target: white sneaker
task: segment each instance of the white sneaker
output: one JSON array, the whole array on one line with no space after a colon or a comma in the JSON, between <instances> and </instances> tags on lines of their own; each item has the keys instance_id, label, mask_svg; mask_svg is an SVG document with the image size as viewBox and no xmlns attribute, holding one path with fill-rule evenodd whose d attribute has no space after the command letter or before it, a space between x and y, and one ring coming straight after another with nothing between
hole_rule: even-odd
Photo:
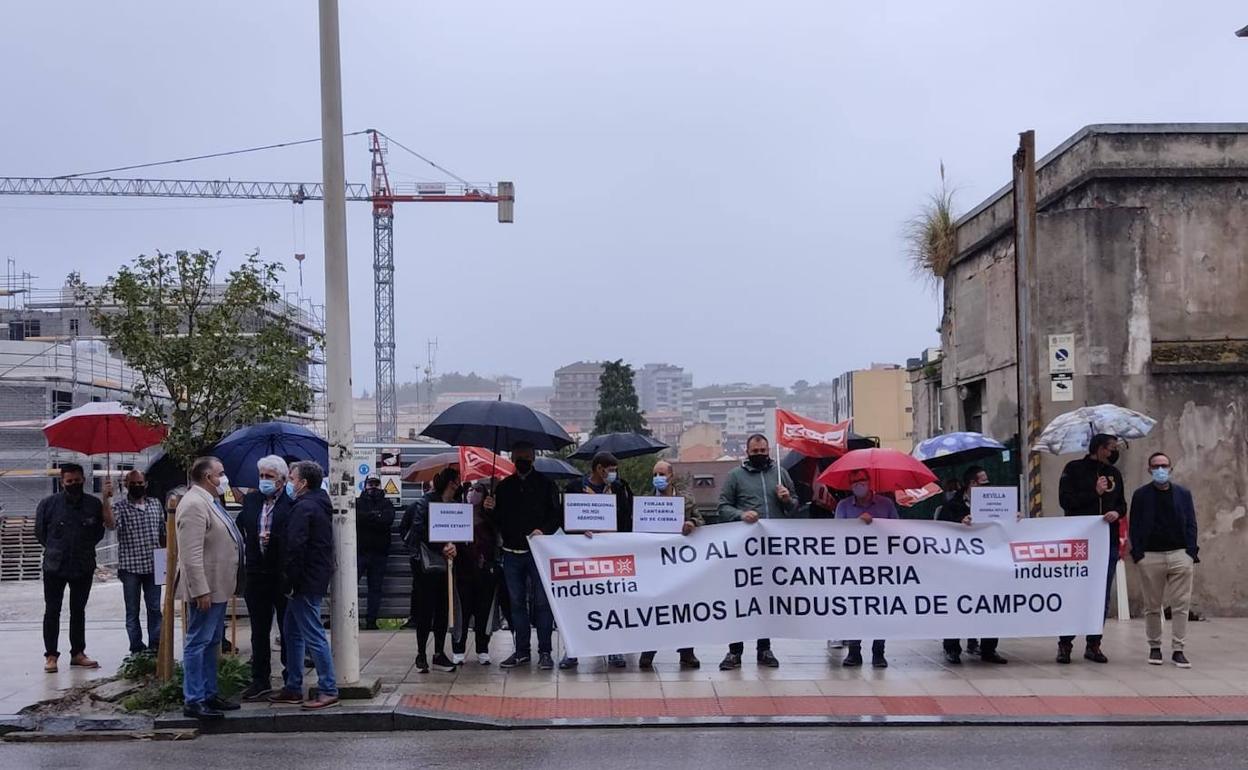
<instances>
[{"instance_id":1,"label":"white sneaker","mask_svg":"<svg viewBox=\"0 0 1248 770\"><path fill-rule=\"evenodd\" d=\"M465 659L465 655L456 653L451 656L452 662L458 666L463 664Z\"/></svg>"},{"instance_id":2,"label":"white sneaker","mask_svg":"<svg viewBox=\"0 0 1248 770\"><path fill-rule=\"evenodd\" d=\"M479 653L477 656L478 663L481 665L490 665L491 661L488 653Z\"/></svg>"}]
</instances>

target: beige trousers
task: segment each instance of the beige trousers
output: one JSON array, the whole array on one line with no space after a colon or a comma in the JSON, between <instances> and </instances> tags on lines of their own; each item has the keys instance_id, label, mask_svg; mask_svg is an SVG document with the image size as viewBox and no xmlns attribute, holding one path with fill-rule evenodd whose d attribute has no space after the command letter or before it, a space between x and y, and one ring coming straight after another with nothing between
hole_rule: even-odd
<instances>
[{"instance_id":1,"label":"beige trousers","mask_svg":"<svg viewBox=\"0 0 1248 770\"><path fill-rule=\"evenodd\" d=\"M1172 611L1172 647L1174 651L1183 651L1193 583L1194 561L1183 549L1164 552L1147 552L1137 564L1144 594L1146 636L1150 648L1161 648L1163 607L1170 607Z\"/></svg>"}]
</instances>

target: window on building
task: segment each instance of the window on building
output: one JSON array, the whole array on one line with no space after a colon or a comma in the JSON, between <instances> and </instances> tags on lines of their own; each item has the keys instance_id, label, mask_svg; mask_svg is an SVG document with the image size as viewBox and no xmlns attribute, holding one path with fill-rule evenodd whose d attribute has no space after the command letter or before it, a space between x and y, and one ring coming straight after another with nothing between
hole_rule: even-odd
<instances>
[{"instance_id":1,"label":"window on building","mask_svg":"<svg viewBox=\"0 0 1248 770\"><path fill-rule=\"evenodd\" d=\"M959 393L962 403L964 430L983 433L984 380L980 380L960 386Z\"/></svg>"},{"instance_id":2,"label":"window on building","mask_svg":"<svg viewBox=\"0 0 1248 770\"><path fill-rule=\"evenodd\" d=\"M694 487L709 488L715 487L715 478L711 475L695 475L693 482Z\"/></svg>"},{"instance_id":3,"label":"window on building","mask_svg":"<svg viewBox=\"0 0 1248 770\"><path fill-rule=\"evenodd\" d=\"M63 414L73 408L72 397L72 393L65 391L54 390L52 393L52 413L54 417Z\"/></svg>"},{"instance_id":4,"label":"window on building","mask_svg":"<svg viewBox=\"0 0 1248 770\"><path fill-rule=\"evenodd\" d=\"M79 319L69 319L69 332L70 336L77 336L79 333Z\"/></svg>"}]
</instances>

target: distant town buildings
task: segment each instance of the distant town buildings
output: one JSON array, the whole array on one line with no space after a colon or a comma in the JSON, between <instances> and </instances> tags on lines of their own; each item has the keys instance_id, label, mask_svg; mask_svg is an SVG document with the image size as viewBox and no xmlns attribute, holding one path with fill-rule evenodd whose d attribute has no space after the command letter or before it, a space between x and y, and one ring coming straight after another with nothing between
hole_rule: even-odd
<instances>
[{"instance_id":1,"label":"distant town buildings","mask_svg":"<svg viewBox=\"0 0 1248 770\"><path fill-rule=\"evenodd\" d=\"M777 397L746 394L731 394L723 396L700 399L696 402L699 422L712 424L721 430L724 453L735 455L745 455L745 445L749 435L757 433L765 435L772 442L775 437L775 412L777 405Z\"/></svg>"},{"instance_id":2,"label":"distant town buildings","mask_svg":"<svg viewBox=\"0 0 1248 770\"><path fill-rule=\"evenodd\" d=\"M908 371L897 365L875 363L869 369L846 372L834 379L832 384L833 392L831 421L840 422L853 419L852 430L859 435L878 438L880 446L910 452L914 443L913 404Z\"/></svg>"},{"instance_id":3,"label":"distant town buildings","mask_svg":"<svg viewBox=\"0 0 1248 770\"><path fill-rule=\"evenodd\" d=\"M559 368L554 374L554 391L550 404L550 416L571 432L591 430L598 411L598 392L600 379L605 367L601 362L591 362L581 361Z\"/></svg>"},{"instance_id":4,"label":"distant town buildings","mask_svg":"<svg viewBox=\"0 0 1248 770\"><path fill-rule=\"evenodd\" d=\"M690 424L696 420L695 406L693 396L693 375L681 367L664 363L649 363L636 370L634 379L641 409L646 413L648 424L652 413L665 413L674 412L680 414L686 424Z\"/></svg>"},{"instance_id":5,"label":"distant town buildings","mask_svg":"<svg viewBox=\"0 0 1248 770\"><path fill-rule=\"evenodd\" d=\"M646 412L645 417L647 427L650 431L653 438L666 444L671 447L677 447L685 428L685 419L680 412L670 411Z\"/></svg>"}]
</instances>

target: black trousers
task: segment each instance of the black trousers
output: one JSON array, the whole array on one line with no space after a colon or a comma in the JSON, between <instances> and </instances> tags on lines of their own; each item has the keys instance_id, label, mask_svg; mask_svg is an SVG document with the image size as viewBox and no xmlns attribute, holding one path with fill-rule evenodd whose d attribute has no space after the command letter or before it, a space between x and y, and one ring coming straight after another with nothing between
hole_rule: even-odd
<instances>
[{"instance_id":1,"label":"black trousers","mask_svg":"<svg viewBox=\"0 0 1248 770\"><path fill-rule=\"evenodd\" d=\"M770 639L758 639L756 642L756 648L757 652L769 651L771 647ZM744 642L735 642L730 644L729 651L731 654L742 655L744 651Z\"/></svg>"},{"instance_id":2,"label":"black trousers","mask_svg":"<svg viewBox=\"0 0 1248 770\"><path fill-rule=\"evenodd\" d=\"M249 615L252 652L252 682L267 687L271 686L272 670L272 660L270 634L275 620L280 633L285 618L287 601L282 592L279 579L276 575L248 574L244 595ZM280 636L283 677L285 679L286 642L285 633Z\"/></svg>"},{"instance_id":3,"label":"black trousers","mask_svg":"<svg viewBox=\"0 0 1248 770\"><path fill-rule=\"evenodd\" d=\"M488 653L490 634L491 611L495 603L501 576L499 571L486 568L471 570L463 569L457 561L456 584L460 599L464 630L461 636L452 638L452 649L457 654L465 654L469 629L473 630L475 637L475 649L477 653Z\"/></svg>"},{"instance_id":4,"label":"black trousers","mask_svg":"<svg viewBox=\"0 0 1248 770\"><path fill-rule=\"evenodd\" d=\"M872 647L872 653L876 655L884 655L886 647L886 640L873 640ZM856 651L860 653L862 640L844 640L844 644L852 651Z\"/></svg>"},{"instance_id":5,"label":"black trousers","mask_svg":"<svg viewBox=\"0 0 1248 770\"><path fill-rule=\"evenodd\" d=\"M1000 640L996 638L979 638L980 648L980 656L990 655L996 652ZM943 646L945 651L960 654L963 652L960 639L943 639Z\"/></svg>"},{"instance_id":6,"label":"black trousers","mask_svg":"<svg viewBox=\"0 0 1248 770\"><path fill-rule=\"evenodd\" d=\"M359 576L367 581L367 593L365 617L367 623L371 625L376 623L380 615L384 583L388 558L388 553L382 552L368 552L360 551L357 560Z\"/></svg>"},{"instance_id":7,"label":"black trousers","mask_svg":"<svg viewBox=\"0 0 1248 770\"><path fill-rule=\"evenodd\" d=\"M444 644L448 626L447 572L423 572L414 566L413 577L413 596L414 618L418 640L418 654L424 654L430 633L434 636L434 655L444 652Z\"/></svg>"},{"instance_id":8,"label":"black trousers","mask_svg":"<svg viewBox=\"0 0 1248 770\"><path fill-rule=\"evenodd\" d=\"M55 573L43 572L43 579L45 610L43 621L43 633L45 645L45 655L59 656L59 639L61 612L66 587L69 587L70 601L69 637L71 657L85 652L85 611L93 581L93 575L89 573L81 577L66 578Z\"/></svg>"}]
</instances>

